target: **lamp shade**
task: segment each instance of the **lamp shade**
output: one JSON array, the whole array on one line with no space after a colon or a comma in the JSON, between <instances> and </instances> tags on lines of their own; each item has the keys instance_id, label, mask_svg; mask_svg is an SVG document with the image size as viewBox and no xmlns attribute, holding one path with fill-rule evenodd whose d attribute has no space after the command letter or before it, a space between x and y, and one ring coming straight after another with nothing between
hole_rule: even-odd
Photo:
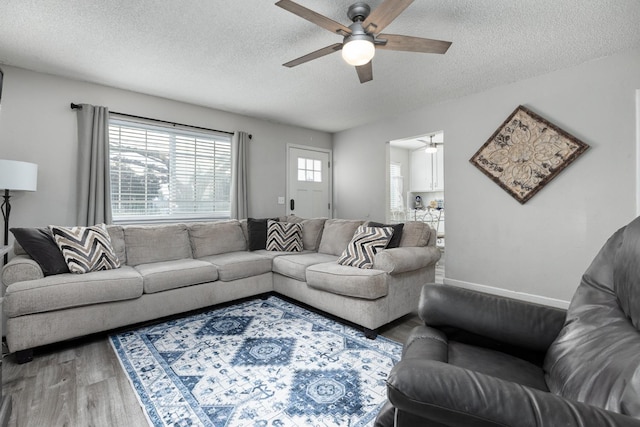
<instances>
[{"instance_id":1,"label":"lamp shade","mask_svg":"<svg viewBox=\"0 0 640 427\"><path fill-rule=\"evenodd\" d=\"M4 160L0 159L0 189L8 190L29 191L37 191L37 178L38 164L11 160Z\"/></svg>"},{"instance_id":2,"label":"lamp shade","mask_svg":"<svg viewBox=\"0 0 640 427\"><path fill-rule=\"evenodd\" d=\"M344 45L342 49L342 57L349 65L358 66L364 65L371 61L375 54L375 47L373 42L368 39L359 39L352 36Z\"/></svg>"}]
</instances>

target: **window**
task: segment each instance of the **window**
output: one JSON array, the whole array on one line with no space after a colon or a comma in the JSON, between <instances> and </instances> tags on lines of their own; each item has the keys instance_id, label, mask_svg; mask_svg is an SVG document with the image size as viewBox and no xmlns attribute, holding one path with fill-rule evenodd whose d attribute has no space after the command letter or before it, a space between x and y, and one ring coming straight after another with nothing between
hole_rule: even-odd
<instances>
[{"instance_id":1,"label":"window","mask_svg":"<svg viewBox=\"0 0 640 427\"><path fill-rule=\"evenodd\" d=\"M109 126L111 197L114 221L125 222L164 220L176 220L228 218L230 213L231 159L231 135L219 133L112 115Z\"/></svg>"},{"instance_id":2,"label":"window","mask_svg":"<svg viewBox=\"0 0 640 427\"><path fill-rule=\"evenodd\" d=\"M402 211L404 208L404 203L402 194L403 192L403 180L401 172L401 163L392 162L390 165L390 211L393 212Z\"/></svg>"},{"instance_id":3,"label":"window","mask_svg":"<svg viewBox=\"0 0 640 427\"><path fill-rule=\"evenodd\" d=\"M298 157L298 181L317 182L322 182L322 178L321 161L312 159Z\"/></svg>"}]
</instances>

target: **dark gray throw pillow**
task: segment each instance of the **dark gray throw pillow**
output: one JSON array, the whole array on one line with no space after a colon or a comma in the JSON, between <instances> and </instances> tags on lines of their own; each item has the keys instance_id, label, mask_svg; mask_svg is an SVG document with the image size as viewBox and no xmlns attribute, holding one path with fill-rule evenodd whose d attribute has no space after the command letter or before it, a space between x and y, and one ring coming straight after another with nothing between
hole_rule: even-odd
<instances>
[{"instance_id":1,"label":"dark gray throw pillow","mask_svg":"<svg viewBox=\"0 0 640 427\"><path fill-rule=\"evenodd\" d=\"M276 221L279 219L275 218L266 218L260 219L248 218L247 221L248 238L249 242L248 241L249 250L252 251L263 249L266 249L267 237L267 221L270 219Z\"/></svg>"},{"instance_id":2,"label":"dark gray throw pillow","mask_svg":"<svg viewBox=\"0 0 640 427\"><path fill-rule=\"evenodd\" d=\"M395 224L384 224L376 222L369 222L366 226L373 227L389 227L393 228L393 235L391 239L386 247L387 249L399 247L402 236L404 224L403 223Z\"/></svg>"},{"instance_id":3,"label":"dark gray throw pillow","mask_svg":"<svg viewBox=\"0 0 640 427\"><path fill-rule=\"evenodd\" d=\"M27 254L37 262L43 271L44 276L54 275L64 273L69 273L69 269L61 252L54 240L48 228L11 228L10 230L18 242L23 248Z\"/></svg>"}]
</instances>

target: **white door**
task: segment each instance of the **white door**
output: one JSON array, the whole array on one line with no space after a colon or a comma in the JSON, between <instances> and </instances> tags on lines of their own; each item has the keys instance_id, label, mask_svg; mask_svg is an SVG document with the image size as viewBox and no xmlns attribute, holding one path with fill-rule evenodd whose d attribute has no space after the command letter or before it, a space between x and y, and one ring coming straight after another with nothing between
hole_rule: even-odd
<instances>
[{"instance_id":1,"label":"white door","mask_svg":"<svg viewBox=\"0 0 640 427\"><path fill-rule=\"evenodd\" d=\"M331 217L331 186L330 151L310 148L303 148L299 146L288 146L287 197L287 214L295 215L304 218Z\"/></svg>"}]
</instances>

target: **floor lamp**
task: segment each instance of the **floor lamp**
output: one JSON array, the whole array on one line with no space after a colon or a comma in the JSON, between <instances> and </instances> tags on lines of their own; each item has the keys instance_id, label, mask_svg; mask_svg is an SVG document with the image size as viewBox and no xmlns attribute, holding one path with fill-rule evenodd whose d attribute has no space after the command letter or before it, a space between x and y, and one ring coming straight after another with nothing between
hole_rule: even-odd
<instances>
[{"instance_id":1,"label":"floor lamp","mask_svg":"<svg viewBox=\"0 0 640 427\"><path fill-rule=\"evenodd\" d=\"M11 209L10 198L11 196L10 191L36 191L37 187L37 174L38 168L37 164L11 160L4 160L0 159L0 190L4 190L3 201L0 207L4 221L4 236L3 245L8 246L9 230L9 220ZM4 254L4 264L6 264L8 259L8 254Z\"/></svg>"}]
</instances>

